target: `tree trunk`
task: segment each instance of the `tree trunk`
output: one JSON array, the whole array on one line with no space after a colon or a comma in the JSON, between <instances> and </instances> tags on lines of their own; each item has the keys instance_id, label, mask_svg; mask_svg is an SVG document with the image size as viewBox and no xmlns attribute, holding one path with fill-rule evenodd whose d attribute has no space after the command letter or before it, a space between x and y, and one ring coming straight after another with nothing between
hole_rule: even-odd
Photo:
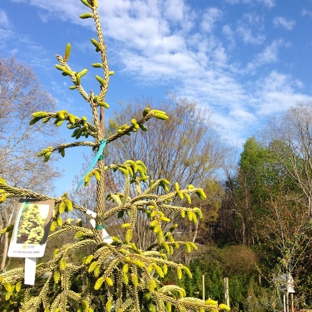
<instances>
[{"instance_id":1,"label":"tree trunk","mask_svg":"<svg viewBox=\"0 0 312 312\"><path fill-rule=\"evenodd\" d=\"M4 236L4 242L2 258L1 265L1 271L2 273L5 269L5 267L7 255L9 243L9 240L8 233L5 233Z\"/></svg>"}]
</instances>

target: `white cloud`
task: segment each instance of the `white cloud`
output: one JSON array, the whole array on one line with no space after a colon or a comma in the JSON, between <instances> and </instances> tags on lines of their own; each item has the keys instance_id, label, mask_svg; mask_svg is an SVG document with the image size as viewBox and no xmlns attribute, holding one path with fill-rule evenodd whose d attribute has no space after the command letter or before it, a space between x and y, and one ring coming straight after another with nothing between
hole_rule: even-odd
<instances>
[{"instance_id":1,"label":"white cloud","mask_svg":"<svg viewBox=\"0 0 312 312\"><path fill-rule=\"evenodd\" d=\"M208 105L214 114L214 120L219 124L221 133L233 143L242 142L246 139L246 133L250 133L261 121L263 115L284 110L298 101L310 98L300 93L301 83L292 77L273 70L268 73L261 71L261 67L279 61L279 50L287 45L284 41L276 39L267 44L264 32L264 16L257 14L244 14L242 19L235 24L221 24L225 15L219 8L210 8L203 12L192 10L184 0L106 0L99 10L106 39L110 40L110 50L114 58L110 63L118 65L124 73L136 79L135 83L159 85L167 85L180 96L186 96L202 105ZM90 25L76 17L86 11L81 3L77 4L76 0L56 0L52 1L29 0L31 4L44 9L44 15L53 18L57 16L76 24ZM234 4L238 2L253 5L260 2L268 8L275 6L275 1L245 0L227 0ZM227 50L227 42L219 36L216 22L224 35L235 50ZM248 61L245 55L236 57L242 50L240 45L247 50L251 57ZM261 78L254 77L249 81L245 74L254 74L256 68ZM73 42L87 53L91 45L81 45ZM253 45L244 46L242 42Z\"/></svg>"},{"instance_id":2,"label":"white cloud","mask_svg":"<svg viewBox=\"0 0 312 312\"><path fill-rule=\"evenodd\" d=\"M290 77L287 75L281 74L276 71L272 71L263 81L263 89L267 91L266 92L270 93L271 92L278 92L282 91L288 94L292 92L293 89L291 85Z\"/></svg>"},{"instance_id":3,"label":"white cloud","mask_svg":"<svg viewBox=\"0 0 312 312\"><path fill-rule=\"evenodd\" d=\"M242 19L238 21L238 27L237 25L236 34L237 32L239 38L243 40L246 44L260 45L265 41L266 37L262 33L264 28L263 24L264 24L263 18L260 16L254 13L248 13L244 15Z\"/></svg>"},{"instance_id":4,"label":"white cloud","mask_svg":"<svg viewBox=\"0 0 312 312\"><path fill-rule=\"evenodd\" d=\"M264 5L265 6L269 8L273 8L276 5L275 0L226 0L226 2L233 5L235 4L239 4L241 3L246 4L255 5L256 2Z\"/></svg>"},{"instance_id":5,"label":"white cloud","mask_svg":"<svg viewBox=\"0 0 312 312\"><path fill-rule=\"evenodd\" d=\"M259 54L257 58L258 64L264 64L271 63L277 61L278 57L278 49L283 43L282 39L277 41L273 41L273 43L265 48L263 52Z\"/></svg>"},{"instance_id":6,"label":"white cloud","mask_svg":"<svg viewBox=\"0 0 312 312\"><path fill-rule=\"evenodd\" d=\"M289 75L282 74L276 71L272 71L267 76L262 79L258 80L258 91L256 96L262 99L263 102L258 104L258 114L264 115L268 115L280 112L286 110L295 104L299 102L311 101L312 97L307 95L302 94L296 91L302 84L300 81L295 80Z\"/></svg>"},{"instance_id":7,"label":"white cloud","mask_svg":"<svg viewBox=\"0 0 312 312\"><path fill-rule=\"evenodd\" d=\"M0 9L0 39L1 37L0 44L0 49L3 50L7 49L11 50L10 56L11 54L12 56L12 52L15 51L11 46L11 42L16 43L17 39L12 28L11 22L10 22L7 14L4 10Z\"/></svg>"},{"instance_id":8,"label":"white cloud","mask_svg":"<svg viewBox=\"0 0 312 312\"><path fill-rule=\"evenodd\" d=\"M302 10L302 14L303 16L307 15L311 17L312 15L312 11L311 11L304 9Z\"/></svg>"},{"instance_id":9,"label":"white cloud","mask_svg":"<svg viewBox=\"0 0 312 312\"><path fill-rule=\"evenodd\" d=\"M272 71L264 77L254 81L249 86L248 83L241 84L227 76L221 74L217 75L211 72L199 77L195 78L191 81L186 81L185 85L181 86L180 92L190 98L195 100L202 105L210 106L215 121L219 126L219 133L233 145L240 146L245 141L247 136L249 136L261 127L264 118L272 114L279 113L289 108L299 102L312 101L312 96L306 95L297 91L303 84L289 76L276 71Z\"/></svg>"},{"instance_id":10,"label":"white cloud","mask_svg":"<svg viewBox=\"0 0 312 312\"><path fill-rule=\"evenodd\" d=\"M265 40L265 36L261 34L253 34L251 29L248 27L244 25L242 25L237 28L237 31L241 39L246 43L257 45L258 45L262 44Z\"/></svg>"},{"instance_id":11,"label":"white cloud","mask_svg":"<svg viewBox=\"0 0 312 312\"><path fill-rule=\"evenodd\" d=\"M254 0L226 0L226 2L232 5L239 4L253 4Z\"/></svg>"},{"instance_id":12,"label":"white cloud","mask_svg":"<svg viewBox=\"0 0 312 312\"><path fill-rule=\"evenodd\" d=\"M124 63L124 72L133 74L144 83L151 83L166 84L170 81L177 79L180 80L184 76L191 72L197 72L200 70L200 66L193 53L180 52L174 53L161 53L153 54L148 57L141 55L141 56L129 50L125 50L120 54L121 58Z\"/></svg>"},{"instance_id":13,"label":"white cloud","mask_svg":"<svg viewBox=\"0 0 312 312\"><path fill-rule=\"evenodd\" d=\"M169 20L175 22L183 21L186 8L185 9L184 1L182 0L166 0L163 5L164 9L164 17Z\"/></svg>"},{"instance_id":14,"label":"white cloud","mask_svg":"<svg viewBox=\"0 0 312 312\"><path fill-rule=\"evenodd\" d=\"M0 39L1 37L0 46L0 50L4 50L4 49L8 48L7 45L7 41L10 39L14 38L14 34L13 32L9 30L3 29L0 28Z\"/></svg>"},{"instance_id":15,"label":"white cloud","mask_svg":"<svg viewBox=\"0 0 312 312\"><path fill-rule=\"evenodd\" d=\"M279 26L285 28L287 30L292 30L295 26L295 21L291 20L287 20L286 18L279 16L277 18L276 16L273 20L274 25L277 27Z\"/></svg>"},{"instance_id":16,"label":"white cloud","mask_svg":"<svg viewBox=\"0 0 312 312\"><path fill-rule=\"evenodd\" d=\"M249 25L254 25L261 29L262 31L263 27L263 16L259 15L255 13L245 13L243 16L243 21Z\"/></svg>"},{"instance_id":17,"label":"white cloud","mask_svg":"<svg viewBox=\"0 0 312 312\"><path fill-rule=\"evenodd\" d=\"M229 42L231 46L234 46L235 44L235 34L230 25L226 24L228 25L224 25L222 29L222 32L226 38Z\"/></svg>"},{"instance_id":18,"label":"white cloud","mask_svg":"<svg viewBox=\"0 0 312 312\"><path fill-rule=\"evenodd\" d=\"M269 8L273 8L276 4L275 2L277 1L274 0L257 0L258 2L263 4Z\"/></svg>"},{"instance_id":19,"label":"white cloud","mask_svg":"<svg viewBox=\"0 0 312 312\"><path fill-rule=\"evenodd\" d=\"M220 43L217 48L213 51L212 56L213 59L216 67L220 67L227 66L227 56L226 52L224 48Z\"/></svg>"},{"instance_id":20,"label":"white cloud","mask_svg":"<svg viewBox=\"0 0 312 312\"><path fill-rule=\"evenodd\" d=\"M9 28L10 24L8 17L5 11L1 9L0 10L0 27L7 28Z\"/></svg>"},{"instance_id":21,"label":"white cloud","mask_svg":"<svg viewBox=\"0 0 312 312\"><path fill-rule=\"evenodd\" d=\"M284 40L274 40L270 45L266 46L262 52L256 55L252 62L248 62L246 69L246 73L251 73L257 68L266 64L268 64L279 61L278 60L278 56L279 50L282 46L283 47L287 45L282 41Z\"/></svg>"},{"instance_id":22,"label":"white cloud","mask_svg":"<svg viewBox=\"0 0 312 312\"><path fill-rule=\"evenodd\" d=\"M203 15L201 25L202 30L209 33L210 32L211 32L214 26L215 22L221 19L222 15L222 11L217 8L213 7L209 8L208 8Z\"/></svg>"},{"instance_id":23,"label":"white cloud","mask_svg":"<svg viewBox=\"0 0 312 312\"><path fill-rule=\"evenodd\" d=\"M50 17L49 14L41 12L38 13L38 14L42 22L46 23L46 21L47 23Z\"/></svg>"},{"instance_id":24,"label":"white cloud","mask_svg":"<svg viewBox=\"0 0 312 312\"><path fill-rule=\"evenodd\" d=\"M257 117L253 114L245 109L241 108L238 108L234 109L230 112L229 117L233 117L236 120L240 122L242 122L253 123L257 121Z\"/></svg>"}]
</instances>

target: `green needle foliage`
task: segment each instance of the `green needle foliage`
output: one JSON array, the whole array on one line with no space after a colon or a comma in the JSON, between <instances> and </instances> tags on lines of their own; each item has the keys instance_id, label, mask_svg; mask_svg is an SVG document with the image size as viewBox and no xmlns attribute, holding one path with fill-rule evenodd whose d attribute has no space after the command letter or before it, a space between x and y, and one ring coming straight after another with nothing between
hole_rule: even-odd
<instances>
[{"instance_id":1,"label":"green needle foliage","mask_svg":"<svg viewBox=\"0 0 312 312\"><path fill-rule=\"evenodd\" d=\"M101 156L97 162L97 167L85 176L85 186L94 177L97 181L97 196L96 215L90 216L90 211L78 205L65 194L59 198L53 198L24 189L12 187L0 178L0 202L12 197L23 197L41 200L54 199L55 204L49 240L65 233L74 233L73 242L61 246L54 251L52 259L45 263L38 264L36 270L36 282L34 287L23 286L24 268L18 268L2 273L0 277L0 288L2 295L0 299L1 311L47 311L55 312L62 311L138 311L206 311L229 310L229 308L212 300L205 301L187 296L184 289L175 285L163 285L163 280L169 269L176 271L177 279L181 279L185 274L191 278L191 273L187 267L180 263L173 262L169 258L176 248L183 247L189 252L197 248L194 243L174 240L175 223L166 233L161 225L172 222L166 216L166 212L174 212L196 224L202 216L201 209L171 205L174 198L187 198L189 204L195 195L204 200L206 196L202 189L189 185L182 189L176 181L174 191L169 192L169 182L165 178L154 181L148 176L145 164L139 160L126 160L125 163L105 165ZM73 84L69 89L78 91L89 104L94 119L90 122L85 116L79 117L64 110L56 112L34 112L30 125L40 121L44 124L53 121L56 126L66 123L75 139L92 137L91 141L77 141L44 149L38 154L47 162L53 153L58 152L64 157L66 149L79 146L90 146L94 151L98 150L105 139L109 149L109 143L123 136L145 128L143 124L151 118L165 120L169 118L164 111L145 109L142 113L142 118L138 120L132 119L130 125L122 125L115 133L106 138L104 134L104 112L109 106L105 101L105 96L108 89L110 76L114 73L109 70L104 41L97 9L98 5L96 0L80 0L90 11L81 15L82 19L90 18L94 20L97 34L97 39L92 38L91 42L100 56L101 61L91 65L100 71L95 77L100 89L98 95L91 92L87 93L82 86L83 78L88 70L74 71L68 65L71 47L67 45L63 56L57 55L58 63L56 67L64 76L68 76ZM137 223L138 214L143 214L150 222L149 230L155 234L155 243L146 250L140 250L132 240L132 235ZM113 243L105 243L102 232L105 224L110 224L116 216L125 217L126 222L121 226L124 232L124 237L113 237ZM124 176L124 190L114 194L105 194L105 176L109 170ZM72 219L63 220L61 214L71 212L74 208L94 219L95 227L91 229L82 226L78 219L75 225ZM70 255L82 249L89 252L82 260L70 261ZM105 204L110 201L109 210ZM2 232L13 229L9 227Z\"/></svg>"}]
</instances>

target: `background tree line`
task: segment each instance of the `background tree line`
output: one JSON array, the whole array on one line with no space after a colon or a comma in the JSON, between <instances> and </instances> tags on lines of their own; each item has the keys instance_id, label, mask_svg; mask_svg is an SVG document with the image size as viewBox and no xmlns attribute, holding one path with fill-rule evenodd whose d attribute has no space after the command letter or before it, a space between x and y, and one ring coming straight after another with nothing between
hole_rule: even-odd
<instances>
[{"instance_id":1,"label":"background tree line","mask_svg":"<svg viewBox=\"0 0 312 312\"><path fill-rule=\"evenodd\" d=\"M311 279L309 275L311 268L311 199L312 165L311 153L312 141L312 103L300 103L281 114L269 120L261 135L247 139L244 145L237 168L226 180L224 197L218 221L216 225L218 234L215 243L221 246L228 244L242 244L249 247L258 255L257 268L261 276L265 278L267 285L278 291L282 283L279 276L294 276L296 294L298 305L311 304Z\"/></svg>"}]
</instances>

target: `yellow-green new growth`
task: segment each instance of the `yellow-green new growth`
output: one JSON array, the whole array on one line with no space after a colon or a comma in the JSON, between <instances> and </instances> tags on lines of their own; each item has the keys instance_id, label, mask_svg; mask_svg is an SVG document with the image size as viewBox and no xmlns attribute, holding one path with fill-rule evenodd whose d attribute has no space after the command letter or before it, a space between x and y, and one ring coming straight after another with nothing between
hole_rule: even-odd
<instances>
[{"instance_id":1,"label":"yellow-green new growth","mask_svg":"<svg viewBox=\"0 0 312 312\"><path fill-rule=\"evenodd\" d=\"M69 42L66 46L65 51L64 58L64 62L67 62L69 58L71 51L71 46Z\"/></svg>"},{"instance_id":2,"label":"yellow-green new growth","mask_svg":"<svg viewBox=\"0 0 312 312\"><path fill-rule=\"evenodd\" d=\"M208 311L212 308L200 299L187 297L184 289L174 285L162 286L163 279L170 270L176 270L177 279L182 279L184 272L190 279L192 275L188 268L182 264L169 260L175 249L185 245L187 252L197 248L193 242L175 241L174 234L177 224L170 226L171 218L167 217L167 212L188 217L189 221L196 223L202 216L200 209L184 207L185 202L191 203L191 197L195 192L201 200L206 198L204 191L189 185L185 190L176 182L173 189L169 189L170 183L165 179L153 180L149 178L146 166L141 160L128 160L122 164L105 165L103 159L98 159L96 168L85 176L86 186L94 175L97 183L95 217L84 207L78 205L64 194L61 198L53 198L56 204L53 212L50 239L73 233L74 241L60 246L54 251L52 259L46 263L37 265L37 276L42 276L47 273L52 275L34 286L32 290L21 285L23 278L23 269L6 272L0 276L0 290L5 296L0 301L0 305L8 304L7 312L20 305L21 309L35 312L42 311L111 311L114 305L114 311L123 312L147 310L160 312L169 311L174 307L180 311L194 310L199 311ZM106 137L102 127L104 108L110 108L105 99L109 83L109 78L115 73L109 69L106 53L106 49L97 10L98 2L94 0L80 0L91 11L80 15L81 19L94 19L97 37L90 40L101 59L91 63L92 67L99 69L103 72L96 75L100 91L96 94L84 90L82 77L88 72L87 67L81 71L71 69L67 63L71 52L70 44L66 45L64 57L57 55L58 62L55 66L66 78L71 80L70 90L77 90L90 107L92 115L90 123L85 116L80 118L64 110L53 113L39 111L32 114L31 126L42 119L43 125L52 119L57 127L65 122L76 140L84 137L93 136L91 141L77 141L43 149L38 156L44 157L44 161L48 161L52 153L56 151L65 157L65 149L80 146L89 146L96 152L104 138L110 147L111 142L140 129L146 131L145 123L152 118L168 120L167 112L148 108L143 110L141 119L129 118L132 123L120 126L114 135ZM149 223L154 243L142 251L136 243L137 236L138 216L143 216ZM40 200L48 198L44 195L8 187L0 178L0 188L1 198L12 197L28 197ZM116 171L122 174L124 188L108 195L105 191L105 177ZM103 228L118 218L123 222L120 228L124 229L119 237L113 237L113 243L107 243L103 238ZM97 224L95 228L84 227L81 218L75 221L61 215L77 209ZM71 255L85 253L80 260L72 260ZM109 210L105 205L110 199Z\"/></svg>"}]
</instances>

